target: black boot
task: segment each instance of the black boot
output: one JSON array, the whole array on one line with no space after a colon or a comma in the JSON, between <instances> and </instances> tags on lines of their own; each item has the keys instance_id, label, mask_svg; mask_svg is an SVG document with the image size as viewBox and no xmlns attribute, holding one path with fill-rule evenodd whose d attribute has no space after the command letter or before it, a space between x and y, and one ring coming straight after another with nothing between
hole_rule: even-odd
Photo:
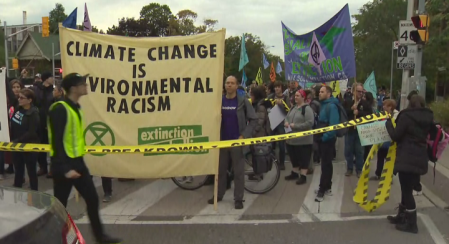
<instances>
[{"instance_id":1,"label":"black boot","mask_svg":"<svg viewBox=\"0 0 449 244\"><path fill-rule=\"evenodd\" d=\"M295 180L299 178L299 174L295 172L291 171L291 174L287 176L285 176L285 180L289 181L290 180Z\"/></svg>"},{"instance_id":2,"label":"black boot","mask_svg":"<svg viewBox=\"0 0 449 244\"><path fill-rule=\"evenodd\" d=\"M412 210L406 210L405 213L405 219L404 223L398 224L396 224L396 229L400 231L405 232L414 233L414 234L418 233L417 220L417 213L416 209Z\"/></svg>"},{"instance_id":3,"label":"black boot","mask_svg":"<svg viewBox=\"0 0 449 244\"><path fill-rule=\"evenodd\" d=\"M297 185L302 185L306 183L307 181L307 177L304 175L300 175L300 177L296 182Z\"/></svg>"},{"instance_id":4,"label":"black boot","mask_svg":"<svg viewBox=\"0 0 449 244\"><path fill-rule=\"evenodd\" d=\"M399 204L398 208L398 212L396 216L387 216L387 218L391 224L400 224L405 222L405 206L404 206L401 204Z\"/></svg>"}]
</instances>

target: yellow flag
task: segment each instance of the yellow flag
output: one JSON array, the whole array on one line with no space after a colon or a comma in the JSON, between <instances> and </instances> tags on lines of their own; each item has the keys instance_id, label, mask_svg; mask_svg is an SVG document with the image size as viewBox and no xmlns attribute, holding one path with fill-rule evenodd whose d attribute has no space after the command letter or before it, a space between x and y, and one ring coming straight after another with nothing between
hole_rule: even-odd
<instances>
[{"instance_id":1,"label":"yellow flag","mask_svg":"<svg viewBox=\"0 0 449 244\"><path fill-rule=\"evenodd\" d=\"M339 81L332 81L329 86L331 87L333 91L332 94L335 98L336 97L340 94L341 94Z\"/></svg>"},{"instance_id":2,"label":"yellow flag","mask_svg":"<svg viewBox=\"0 0 449 244\"><path fill-rule=\"evenodd\" d=\"M256 77L256 79L255 79L258 85L264 84L263 83L261 70L260 66L257 74Z\"/></svg>"}]
</instances>

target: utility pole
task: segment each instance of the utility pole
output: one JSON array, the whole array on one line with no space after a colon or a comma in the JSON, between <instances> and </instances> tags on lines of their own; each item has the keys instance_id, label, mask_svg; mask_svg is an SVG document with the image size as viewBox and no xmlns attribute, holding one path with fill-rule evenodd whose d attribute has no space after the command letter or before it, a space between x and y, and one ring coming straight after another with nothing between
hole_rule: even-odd
<instances>
[{"instance_id":1,"label":"utility pole","mask_svg":"<svg viewBox=\"0 0 449 244\"><path fill-rule=\"evenodd\" d=\"M401 93L400 108L401 110L407 107L408 105L407 97L410 91L409 90L409 80L410 74L409 70L405 69L404 68L402 78ZM406 20L410 20L413 14L414 8L414 0L407 0L408 3L407 8L407 15Z\"/></svg>"}]
</instances>

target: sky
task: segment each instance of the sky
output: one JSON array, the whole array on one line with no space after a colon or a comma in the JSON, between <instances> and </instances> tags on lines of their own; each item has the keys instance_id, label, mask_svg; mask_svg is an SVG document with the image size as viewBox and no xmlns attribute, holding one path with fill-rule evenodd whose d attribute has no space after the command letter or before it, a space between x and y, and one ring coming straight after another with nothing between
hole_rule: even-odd
<instances>
[{"instance_id":1,"label":"sky","mask_svg":"<svg viewBox=\"0 0 449 244\"><path fill-rule=\"evenodd\" d=\"M78 15L77 22L81 24L84 14L84 3L87 3L90 18L92 25L104 30L118 24L118 19L125 17L139 17L139 13L142 7L152 2L168 5L174 14L181 10L190 9L198 14L197 23L200 24L205 18L218 19L217 29L226 28L227 37L251 33L260 37L263 42L269 47L270 52L283 58L283 41L281 29L281 21L297 34L307 33L320 26L338 12L349 0L278 0L274 1L246 0L228 0L224 1L218 0L165 0L161 1L127 0L87 0L83 1L71 0L59 0L55 1L41 0L25 1L7 0L0 0L0 21L7 21L7 25L23 24L22 12L27 11L27 23L40 23L43 16L47 16L57 3L61 3L65 8L67 16L78 6ZM357 14L359 10L369 0L350 0L350 15Z\"/></svg>"}]
</instances>

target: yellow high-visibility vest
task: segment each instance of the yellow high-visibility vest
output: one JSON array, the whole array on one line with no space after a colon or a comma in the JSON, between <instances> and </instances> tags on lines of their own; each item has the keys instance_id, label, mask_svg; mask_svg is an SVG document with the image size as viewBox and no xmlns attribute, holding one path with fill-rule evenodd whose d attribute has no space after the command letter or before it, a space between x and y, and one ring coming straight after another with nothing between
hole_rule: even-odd
<instances>
[{"instance_id":1,"label":"yellow high-visibility vest","mask_svg":"<svg viewBox=\"0 0 449 244\"><path fill-rule=\"evenodd\" d=\"M83 115L81 110L79 110L80 118L78 116L77 112L69 105L65 101L60 101L51 105L50 110L51 112L57 104L62 104L65 108L67 112L67 120L64 131L63 140L64 148L66 153L68 157L73 158L82 157L85 153L85 145L84 130ZM52 143L52 132L51 123L48 122L49 129L48 130L49 142ZM54 155L53 145L51 145L50 150L50 156Z\"/></svg>"}]
</instances>

